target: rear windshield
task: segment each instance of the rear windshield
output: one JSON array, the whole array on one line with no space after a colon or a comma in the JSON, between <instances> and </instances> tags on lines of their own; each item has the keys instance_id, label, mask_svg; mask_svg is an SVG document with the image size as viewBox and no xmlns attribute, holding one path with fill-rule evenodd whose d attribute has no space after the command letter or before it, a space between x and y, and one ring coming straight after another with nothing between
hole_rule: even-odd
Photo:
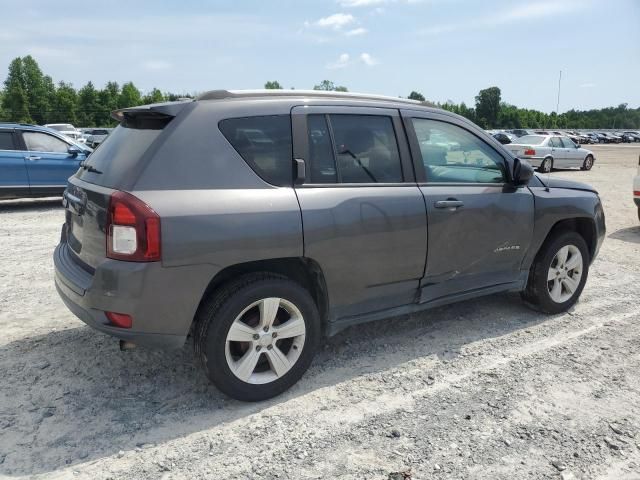
<instances>
[{"instance_id":1,"label":"rear windshield","mask_svg":"<svg viewBox=\"0 0 640 480\"><path fill-rule=\"evenodd\" d=\"M539 145L542 144L546 137L534 135L527 135L520 137L515 140L514 143L519 144L535 145Z\"/></svg>"},{"instance_id":2,"label":"rear windshield","mask_svg":"<svg viewBox=\"0 0 640 480\"><path fill-rule=\"evenodd\" d=\"M114 129L86 160L85 165L92 168L81 168L76 175L76 177L88 182L112 188L117 188L122 186L124 180L131 180L130 176L134 173L133 168L161 133L163 128L132 128L120 125Z\"/></svg>"}]
</instances>

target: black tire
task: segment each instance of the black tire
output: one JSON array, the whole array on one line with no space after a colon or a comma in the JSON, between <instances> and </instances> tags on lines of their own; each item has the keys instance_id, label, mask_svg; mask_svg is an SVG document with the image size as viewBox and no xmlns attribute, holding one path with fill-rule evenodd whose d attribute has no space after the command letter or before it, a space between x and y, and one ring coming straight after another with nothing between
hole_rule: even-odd
<instances>
[{"instance_id":1,"label":"black tire","mask_svg":"<svg viewBox=\"0 0 640 480\"><path fill-rule=\"evenodd\" d=\"M548 173L552 171L553 167L553 159L550 157L546 157L542 162L539 168L538 169L539 172L544 173Z\"/></svg>"},{"instance_id":2,"label":"black tire","mask_svg":"<svg viewBox=\"0 0 640 480\"><path fill-rule=\"evenodd\" d=\"M318 347L321 337L321 322L317 307L309 292L297 283L283 276L267 273L256 273L242 276L218 289L201 305L196 316L196 324L194 330L194 347L196 355L210 381L222 392L235 399L245 401L261 401L277 396L288 389L298 381L309 367ZM269 383L259 384L247 383L236 376L228 365L225 352L227 334L236 317L248 306L257 301L268 297L279 297L293 303L303 316L306 329L302 351L295 364L281 377Z\"/></svg>"},{"instance_id":3,"label":"black tire","mask_svg":"<svg viewBox=\"0 0 640 480\"><path fill-rule=\"evenodd\" d=\"M588 171L593 167L594 160L592 155L587 155L585 159L581 168L581 170Z\"/></svg>"},{"instance_id":4,"label":"black tire","mask_svg":"<svg viewBox=\"0 0 640 480\"><path fill-rule=\"evenodd\" d=\"M521 296L529 306L538 311L550 314L560 313L568 310L577 302L587 280L590 260L589 250L583 236L573 231L564 230L552 234L545 242L538 253L531 267L526 287ZM547 276L553 260L555 256L561 248L568 245L572 245L578 248L582 256L583 263L582 268L582 274L578 287L567 301L560 303L555 302L551 297L548 286Z\"/></svg>"}]
</instances>

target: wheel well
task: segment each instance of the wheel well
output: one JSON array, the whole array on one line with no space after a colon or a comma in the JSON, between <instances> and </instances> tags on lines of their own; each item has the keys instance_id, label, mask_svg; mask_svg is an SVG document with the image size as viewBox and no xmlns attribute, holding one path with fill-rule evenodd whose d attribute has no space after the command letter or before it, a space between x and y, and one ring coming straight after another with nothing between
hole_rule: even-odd
<instances>
[{"instance_id":1,"label":"wheel well","mask_svg":"<svg viewBox=\"0 0 640 480\"><path fill-rule=\"evenodd\" d=\"M577 218L566 219L558 222L554 225L547 236L548 239L557 232L563 230L575 231L582 236L587 244L589 250L590 258L594 258L597 241L596 234L596 229L594 220L586 217L579 217Z\"/></svg>"},{"instance_id":2,"label":"wheel well","mask_svg":"<svg viewBox=\"0 0 640 480\"><path fill-rule=\"evenodd\" d=\"M324 325L328 316L329 305L326 284L322 270L315 260L304 257L289 257L256 261L237 264L225 268L216 274L209 283L200 302L201 303L218 288L238 276L251 273L266 272L282 275L299 284L309 291L316 304Z\"/></svg>"}]
</instances>

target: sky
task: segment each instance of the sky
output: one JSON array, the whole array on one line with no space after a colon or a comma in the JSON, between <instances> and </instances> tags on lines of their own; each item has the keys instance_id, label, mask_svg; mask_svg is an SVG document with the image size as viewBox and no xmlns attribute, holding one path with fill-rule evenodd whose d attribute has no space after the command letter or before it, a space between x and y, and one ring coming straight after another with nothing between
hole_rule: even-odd
<instances>
[{"instance_id":1,"label":"sky","mask_svg":"<svg viewBox=\"0 0 640 480\"><path fill-rule=\"evenodd\" d=\"M500 86L504 102L548 112L556 110L559 74L562 69L559 110L598 108L626 103L635 108L640 106L640 0L316 0L244 0L227 1L185 0L166 2L147 0L113 0L97 3L62 0L21 0L17 2L2 1L12 6L3 9L0 33L0 80L4 78L9 61L17 56L34 55L44 72L57 81L64 80L79 88L90 80L99 88L109 81L132 81L144 92L157 88L179 94L218 89L262 88L266 80L277 80L286 88L309 89L326 78L353 91L406 97L412 90L420 91L428 100L473 103L479 89Z\"/></svg>"}]
</instances>

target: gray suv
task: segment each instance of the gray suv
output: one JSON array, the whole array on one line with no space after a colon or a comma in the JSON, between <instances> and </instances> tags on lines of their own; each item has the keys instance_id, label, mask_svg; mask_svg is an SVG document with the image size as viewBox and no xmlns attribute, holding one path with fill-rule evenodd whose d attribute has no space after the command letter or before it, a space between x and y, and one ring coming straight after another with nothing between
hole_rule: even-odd
<instances>
[{"instance_id":1,"label":"gray suv","mask_svg":"<svg viewBox=\"0 0 640 480\"><path fill-rule=\"evenodd\" d=\"M303 376L324 336L358 324L503 291L521 292L526 303L547 314L565 311L577 301L605 233L604 213L597 193L588 185L536 176L528 162L517 159L490 136L464 118L408 100L363 95L294 91L218 91L207 92L195 100L135 107L113 112L120 124L70 179L64 195L66 218L54 256L56 289L70 310L91 327L119 338L124 349L136 344L163 347L181 347L189 335L208 378L224 393L241 400L261 400L280 394Z\"/></svg>"}]
</instances>

